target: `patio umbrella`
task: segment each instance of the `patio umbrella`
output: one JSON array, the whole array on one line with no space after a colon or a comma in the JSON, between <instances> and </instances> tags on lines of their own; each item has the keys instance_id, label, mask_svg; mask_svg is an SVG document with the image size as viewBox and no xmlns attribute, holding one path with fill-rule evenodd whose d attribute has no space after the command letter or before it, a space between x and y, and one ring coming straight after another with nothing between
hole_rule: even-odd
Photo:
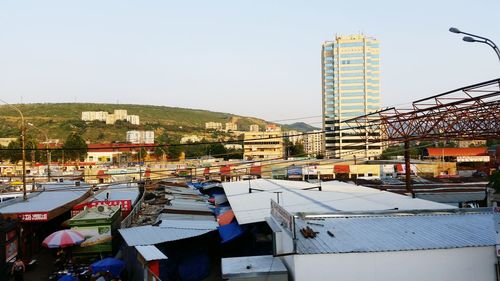
<instances>
[{"instance_id":1,"label":"patio umbrella","mask_svg":"<svg viewBox=\"0 0 500 281\"><path fill-rule=\"evenodd\" d=\"M96 273L101 272L110 272L114 277L119 276L121 272L124 268L125 267L125 263L121 260L113 258L105 258L90 265L91 270Z\"/></svg>"},{"instance_id":2,"label":"patio umbrella","mask_svg":"<svg viewBox=\"0 0 500 281\"><path fill-rule=\"evenodd\" d=\"M61 230L53 233L44 239L42 245L49 248L62 248L75 245L82 243L86 239L83 235L73 230L69 229L64 229L66 230Z\"/></svg>"}]
</instances>

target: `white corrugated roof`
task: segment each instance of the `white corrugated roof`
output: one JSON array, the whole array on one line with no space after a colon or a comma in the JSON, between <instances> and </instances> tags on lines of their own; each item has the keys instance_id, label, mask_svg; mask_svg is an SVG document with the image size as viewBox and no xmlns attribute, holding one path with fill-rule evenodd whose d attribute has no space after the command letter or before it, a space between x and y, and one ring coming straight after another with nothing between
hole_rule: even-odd
<instances>
[{"instance_id":1,"label":"white corrugated roof","mask_svg":"<svg viewBox=\"0 0 500 281\"><path fill-rule=\"evenodd\" d=\"M215 218L214 217L212 221L204 220L185 220L165 219L161 219L160 227L165 227L177 229L211 229L215 230L219 225L218 224L215 220Z\"/></svg>"},{"instance_id":2,"label":"white corrugated roof","mask_svg":"<svg viewBox=\"0 0 500 281\"><path fill-rule=\"evenodd\" d=\"M151 245L193 237L199 236L217 229L218 224L216 222L193 220L168 220L160 224L160 226L153 226L149 225L129 228L119 229L120 234L121 234L128 246L147 245Z\"/></svg>"},{"instance_id":3,"label":"white corrugated roof","mask_svg":"<svg viewBox=\"0 0 500 281\"><path fill-rule=\"evenodd\" d=\"M140 254L144 259L146 261L159 260L168 259L168 257L161 252L158 248L152 245L149 245L145 246L135 246L135 247Z\"/></svg>"},{"instance_id":4,"label":"white corrugated roof","mask_svg":"<svg viewBox=\"0 0 500 281\"><path fill-rule=\"evenodd\" d=\"M399 251L491 246L495 246L495 233L492 213L459 213L457 214L433 214L401 215L353 216L306 219L296 219L297 247L297 253L302 254L343 253L370 252ZM300 229L308 226L318 233L315 238L306 238L300 233ZM329 235L327 231L331 232L334 236Z\"/></svg>"},{"instance_id":5,"label":"white corrugated roof","mask_svg":"<svg viewBox=\"0 0 500 281\"><path fill-rule=\"evenodd\" d=\"M274 257L271 255L264 256L247 256L243 257L221 258L222 277L225 279L234 278L249 278L259 276L269 276L279 274L283 274L287 273L287 269L279 257Z\"/></svg>"},{"instance_id":6,"label":"white corrugated roof","mask_svg":"<svg viewBox=\"0 0 500 281\"><path fill-rule=\"evenodd\" d=\"M330 213L338 211L367 211L396 209L403 210L426 209L450 209L456 207L378 190L335 181L321 183L323 192L317 189L302 190L306 188L316 187L319 185L298 181L272 180L259 179L255 180L223 183L224 189L239 224L245 224L264 221L266 217L270 217L270 199L277 200L279 194L280 205L292 213L301 212L307 212ZM249 194L249 184L252 189L259 189L264 191L254 190Z\"/></svg>"},{"instance_id":7,"label":"white corrugated roof","mask_svg":"<svg viewBox=\"0 0 500 281\"><path fill-rule=\"evenodd\" d=\"M108 200L131 200L133 204L137 199L139 195L138 185L134 183L132 184L124 184L114 185L102 190L102 191L95 195L94 196L95 200L102 201L107 199L107 195L109 192L109 196Z\"/></svg>"},{"instance_id":8,"label":"white corrugated roof","mask_svg":"<svg viewBox=\"0 0 500 281\"><path fill-rule=\"evenodd\" d=\"M0 213L6 214L10 214L30 212L49 212L82 197L87 192L90 187L82 182L80 186L75 186L73 182L63 182L65 183L51 184L44 184L45 191L30 194L27 201L25 201L19 198L8 201L0 205Z\"/></svg>"}]
</instances>

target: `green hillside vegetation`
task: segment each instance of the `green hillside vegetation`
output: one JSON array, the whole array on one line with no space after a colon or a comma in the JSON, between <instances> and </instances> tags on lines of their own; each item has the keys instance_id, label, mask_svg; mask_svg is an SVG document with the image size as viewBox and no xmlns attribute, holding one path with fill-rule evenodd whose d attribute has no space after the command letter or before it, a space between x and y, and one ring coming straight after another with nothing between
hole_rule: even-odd
<instances>
[{"instance_id":1,"label":"green hillside vegetation","mask_svg":"<svg viewBox=\"0 0 500 281\"><path fill-rule=\"evenodd\" d=\"M73 132L80 135L86 140L93 142L110 142L115 141L124 142L126 137L126 130L155 130L155 136L161 136L164 132L176 139L183 135L190 134L206 135L209 139L213 134L205 132L205 122L235 122L240 130L248 130L250 124L256 124L263 128L267 124L265 120L249 117L244 117L231 114L204 110L160 106L144 105L109 104L75 103L60 103L56 104L46 103L42 104L24 104L16 105L23 113L27 121L47 132L49 138L65 140L68 135ZM140 115L140 125L133 125L124 121L118 121L113 125L107 125L103 122L96 121L90 122L81 121L81 111L106 111L112 114L115 109L125 109L129 115ZM3 104L0 108L0 137L19 137L20 117L18 112ZM43 140L43 136L35 130L28 127L28 134L39 135L39 140ZM219 133L215 137L222 137Z\"/></svg>"}]
</instances>

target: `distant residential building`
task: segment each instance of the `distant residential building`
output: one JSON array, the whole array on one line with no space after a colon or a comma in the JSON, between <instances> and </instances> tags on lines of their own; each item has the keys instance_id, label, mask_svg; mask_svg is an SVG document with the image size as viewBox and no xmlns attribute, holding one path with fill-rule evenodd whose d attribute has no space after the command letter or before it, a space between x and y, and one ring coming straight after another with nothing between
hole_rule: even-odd
<instances>
[{"instance_id":1,"label":"distant residential building","mask_svg":"<svg viewBox=\"0 0 500 281\"><path fill-rule=\"evenodd\" d=\"M186 135L188 136L183 136L180 141L181 144L184 144L190 142L192 143L199 142L202 140L199 136L195 135Z\"/></svg>"},{"instance_id":2,"label":"distant residential building","mask_svg":"<svg viewBox=\"0 0 500 281\"><path fill-rule=\"evenodd\" d=\"M83 111L81 115L81 120L84 121L101 121L106 122L107 118L109 113L105 111Z\"/></svg>"},{"instance_id":3,"label":"distant residential building","mask_svg":"<svg viewBox=\"0 0 500 281\"><path fill-rule=\"evenodd\" d=\"M117 110L114 110L115 119L118 120L127 120L127 110L119 109L115 109Z\"/></svg>"},{"instance_id":4,"label":"distant residential building","mask_svg":"<svg viewBox=\"0 0 500 281\"><path fill-rule=\"evenodd\" d=\"M460 140L462 141L458 141L458 147L462 148L473 147L477 147L486 146L486 140Z\"/></svg>"},{"instance_id":5,"label":"distant residential building","mask_svg":"<svg viewBox=\"0 0 500 281\"><path fill-rule=\"evenodd\" d=\"M266 127L266 132L277 132L281 131L281 127L275 124L268 124Z\"/></svg>"},{"instance_id":6,"label":"distant residential building","mask_svg":"<svg viewBox=\"0 0 500 281\"><path fill-rule=\"evenodd\" d=\"M85 162L95 162L101 164L107 163L111 163L119 161L120 157L123 153L136 154L143 148L146 150L147 154L152 154L155 148L153 144L135 144L113 143L101 143L97 144L88 144L88 150Z\"/></svg>"},{"instance_id":7,"label":"distant residential building","mask_svg":"<svg viewBox=\"0 0 500 281\"><path fill-rule=\"evenodd\" d=\"M238 128L236 123L229 122L225 124L225 131L237 131Z\"/></svg>"},{"instance_id":8,"label":"distant residential building","mask_svg":"<svg viewBox=\"0 0 500 281\"><path fill-rule=\"evenodd\" d=\"M127 121L128 122L134 125L139 125L140 123L140 119L138 115L127 115L126 119Z\"/></svg>"},{"instance_id":9,"label":"distant residential building","mask_svg":"<svg viewBox=\"0 0 500 281\"><path fill-rule=\"evenodd\" d=\"M126 140L128 142L134 144L153 144L154 142L154 131L139 131L133 130L135 131L127 131Z\"/></svg>"},{"instance_id":10,"label":"distant residential building","mask_svg":"<svg viewBox=\"0 0 500 281\"><path fill-rule=\"evenodd\" d=\"M307 133L304 137L304 151L305 151L307 155L312 156L324 155L324 151L322 150L324 139L324 132L320 130L313 130L315 131L307 132Z\"/></svg>"},{"instance_id":11,"label":"distant residential building","mask_svg":"<svg viewBox=\"0 0 500 281\"><path fill-rule=\"evenodd\" d=\"M295 130L289 130L291 131L287 131L283 132L284 139L285 138L289 140L288 141L294 145L299 144L297 143L302 143L304 139L303 133Z\"/></svg>"},{"instance_id":12,"label":"distant residential building","mask_svg":"<svg viewBox=\"0 0 500 281\"><path fill-rule=\"evenodd\" d=\"M218 122L209 122L205 123L205 129L207 130L211 130L222 131L223 127L222 128L222 123Z\"/></svg>"},{"instance_id":13,"label":"distant residential building","mask_svg":"<svg viewBox=\"0 0 500 281\"><path fill-rule=\"evenodd\" d=\"M117 109L111 114L105 111L82 111L81 121L99 121L106 122L106 124L115 124L117 120L121 120L129 122L135 125L139 125L139 115L127 115L127 110Z\"/></svg>"},{"instance_id":14,"label":"distant residential building","mask_svg":"<svg viewBox=\"0 0 500 281\"><path fill-rule=\"evenodd\" d=\"M238 150L243 149L243 145L239 144L226 144L223 146L227 149L229 149Z\"/></svg>"},{"instance_id":15,"label":"distant residential building","mask_svg":"<svg viewBox=\"0 0 500 281\"><path fill-rule=\"evenodd\" d=\"M259 132L260 130L259 125L253 124L249 126L249 131L252 132Z\"/></svg>"},{"instance_id":16,"label":"distant residential building","mask_svg":"<svg viewBox=\"0 0 500 281\"><path fill-rule=\"evenodd\" d=\"M348 125L345 121L380 109L379 50L379 40L362 35L350 35L346 36L336 36L333 41L327 41L323 43L321 52L322 64L322 95L323 129L326 133L325 140L326 157L335 158L352 159L355 155L359 158L372 158L381 154L381 144L376 141L380 139L380 132L370 132L366 129L350 129L350 126L356 126L355 122ZM369 134L369 138L365 137Z\"/></svg>"},{"instance_id":17,"label":"distant residential building","mask_svg":"<svg viewBox=\"0 0 500 281\"><path fill-rule=\"evenodd\" d=\"M0 145L3 146L7 146L10 145L8 144L17 140L17 138L0 138Z\"/></svg>"},{"instance_id":18,"label":"distant residential building","mask_svg":"<svg viewBox=\"0 0 500 281\"><path fill-rule=\"evenodd\" d=\"M244 159L251 160L257 160L278 159L282 158L284 150L283 147L283 135L281 131L272 131L268 132L244 132L244 142L243 146L244 150Z\"/></svg>"}]
</instances>

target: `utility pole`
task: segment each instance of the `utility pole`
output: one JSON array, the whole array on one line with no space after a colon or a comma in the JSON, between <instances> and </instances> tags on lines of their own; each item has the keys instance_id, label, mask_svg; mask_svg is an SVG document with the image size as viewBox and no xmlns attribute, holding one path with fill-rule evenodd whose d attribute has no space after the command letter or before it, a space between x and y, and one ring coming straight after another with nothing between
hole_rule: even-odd
<instances>
[{"instance_id":1,"label":"utility pole","mask_svg":"<svg viewBox=\"0 0 500 281\"><path fill-rule=\"evenodd\" d=\"M413 190L411 184L411 174L410 159L411 161L410 154L410 142L409 140L405 140L404 144L404 148L405 168L405 177L406 191L411 194L414 199L414 195Z\"/></svg>"},{"instance_id":2,"label":"utility pole","mask_svg":"<svg viewBox=\"0 0 500 281\"><path fill-rule=\"evenodd\" d=\"M24 116L20 109L13 105L8 103L3 100L0 99L0 101L18 112L20 114L21 118L21 139L22 159L22 173L23 193L23 200L27 200L26 185L26 165L25 144L25 140L26 128L25 123ZM21 100L22 102L22 98L21 96Z\"/></svg>"}]
</instances>

